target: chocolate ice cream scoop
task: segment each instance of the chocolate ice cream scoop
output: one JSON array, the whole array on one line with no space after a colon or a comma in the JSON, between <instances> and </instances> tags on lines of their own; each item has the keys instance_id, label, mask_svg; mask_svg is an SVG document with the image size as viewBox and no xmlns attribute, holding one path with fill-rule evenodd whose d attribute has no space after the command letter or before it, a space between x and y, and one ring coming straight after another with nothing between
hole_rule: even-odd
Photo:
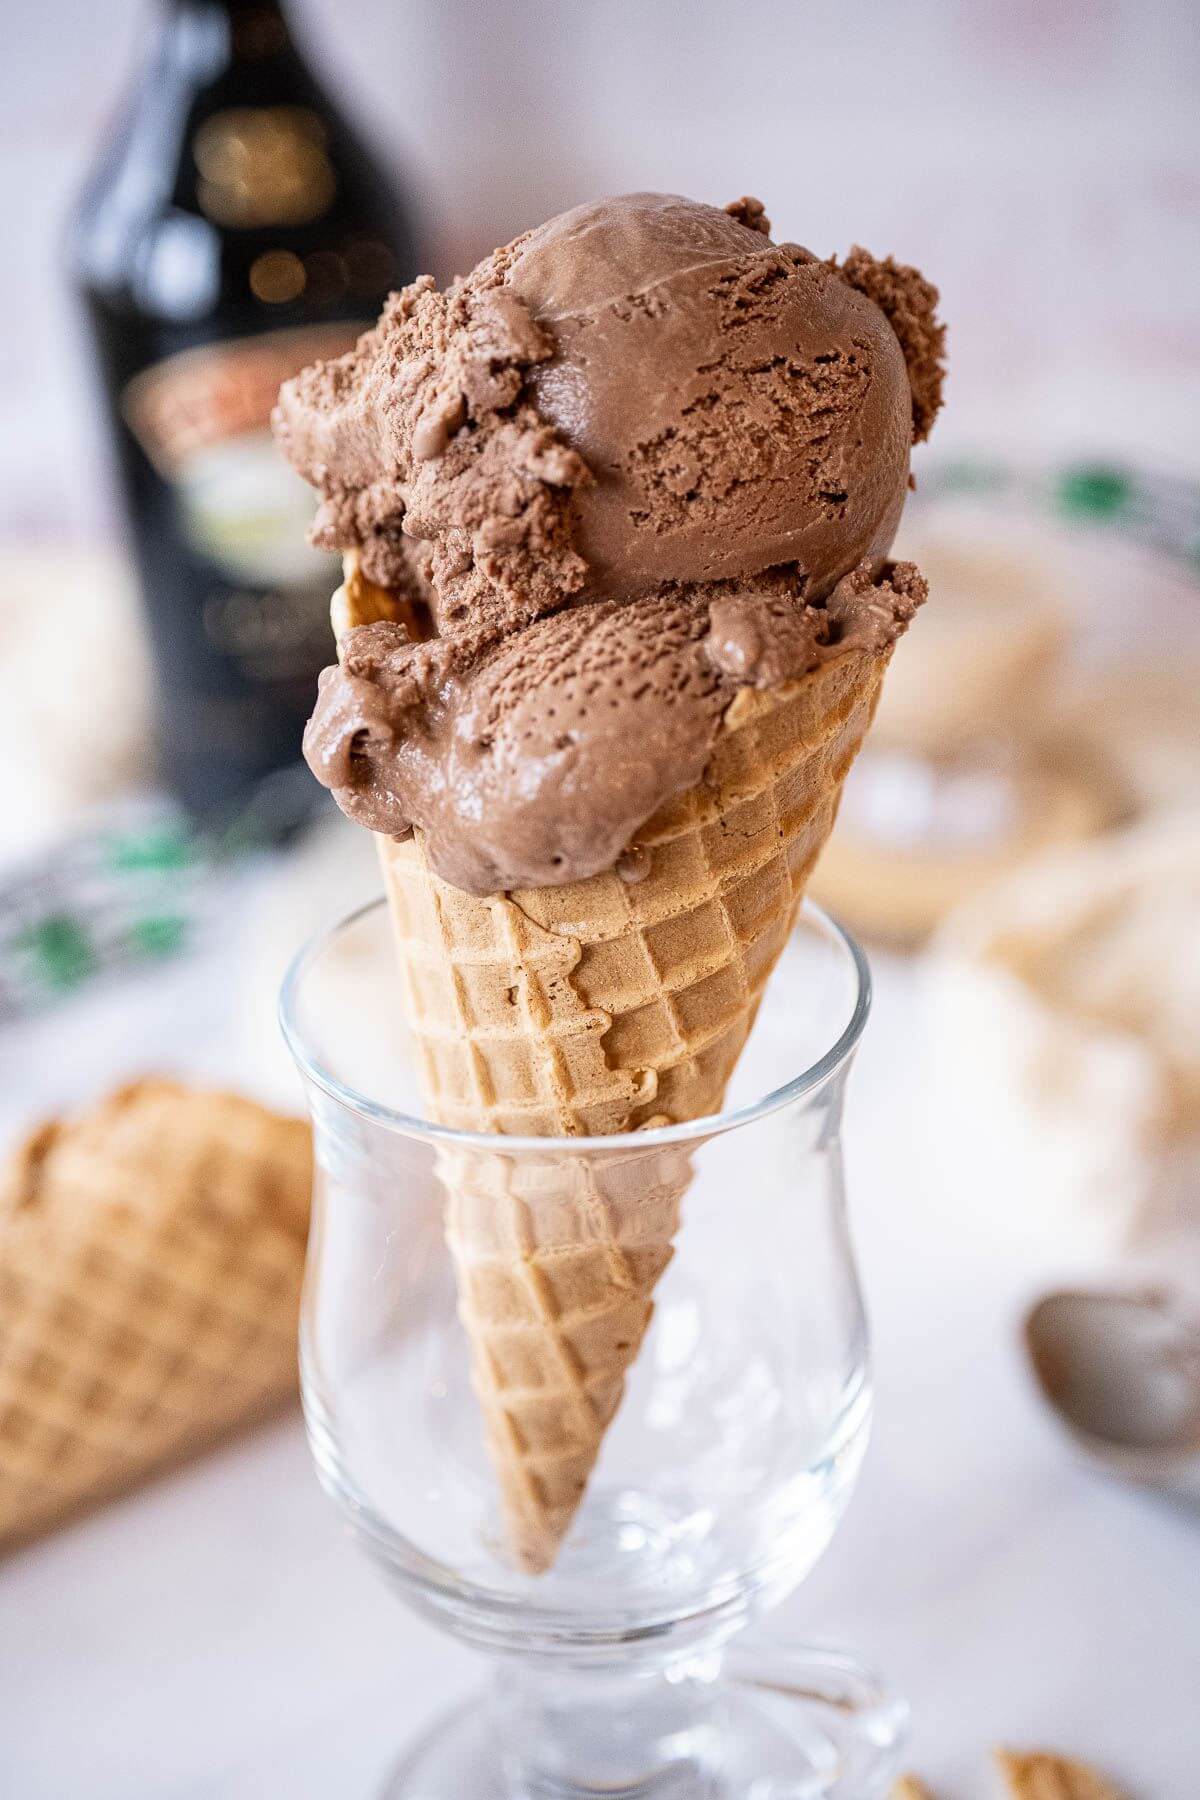
<instances>
[{"instance_id":1,"label":"chocolate ice cream scoop","mask_svg":"<svg viewBox=\"0 0 1200 1800\"><path fill-rule=\"evenodd\" d=\"M420 825L437 872L471 892L575 880L611 866L658 805L699 780L726 710L740 686L778 686L851 649L882 654L925 594L916 570L883 566L907 491L910 444L927 431L940 399L942 332L934 317L936 294L914 271L855 250L841 268L793 245L772 245L761 205L746 198L723 211L672 196L641 194L579 207L494 253L443 293L427 277L391 299L379 323L346 358L309 369L282 389L275 427L287 455L323 495L314 531L319 544L356 551L362 575L404 597L409 625L379 623L348 634L340 669L327 672L305 745L310 764L348 813L376 830L399 835Z\"/></svg>"},{"instance_id":2,"label":"chocolate ice cream scoop","mask_svg":"<svg viewBox=\"0 0 1200 1800\"><path fill-rule=\"evenodd\" d=\"M913 398L901 343L879 303L853 283L872 261L859 251L846 272L794 245L777 245L730 214L673 196L644 194L578 207L534 231L515 248L506 281L555 342L555 354L530 368L529 391L539 413L584 459L594 479L575 492L576 546L588 564L588 588L624 595L664 581L696 582L745 576L784 562L804 573L806 599L818 599L864 559L879 559L890 547L904 502L914 430ZM932 319L933 292L913 271L895 271L896 289Z\"/></svg>"},{"instance_id":3,"label":"chocolate ice cream scoop","mask_svg":"<svg viewBox=\"0 0 1200 1800\"><path fill-rule=\"evenodd\" d=\"M577 607L537 621L452 668L460 649L453 638L397 644L395 627L383 622L352 630L344 642L341 666L326 670L304 744L308 761L350 817L380 833L401 836L420 823L431 863L445 879L474 894L559 884L611 867L664 799L700 781L723 717L740 686L772 686L853 650L878 655L893 642L925 595L924 583L912 564L896 564L874 584L867 572L845 578L823 608L806 608L787 588L788 576L759 577L753 589L726 583L718 599L683 588Z\"/></svg>"}]
</instances>

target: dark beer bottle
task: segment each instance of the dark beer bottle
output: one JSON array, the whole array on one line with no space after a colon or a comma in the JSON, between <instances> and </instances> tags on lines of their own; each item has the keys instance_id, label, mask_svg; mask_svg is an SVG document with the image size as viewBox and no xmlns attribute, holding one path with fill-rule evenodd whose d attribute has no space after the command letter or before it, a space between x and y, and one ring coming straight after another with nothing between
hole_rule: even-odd
<instances>
[{"instance_id":1,"label":"dark beer bottle","mask_svg":"<svg viewBox=\"0 0 1200 1800\"><path fill-rule=\"evenodd\" d=\"M162 0L162 19L145 71L82 196L72 228L71 259L103 384L156 670L161 763L165 779L192 812L208 820L233 817L250 807L282 824L309 784L296 779L302 728L314 698L316 673L330 658L328 604L338 567L305 542L313 498L271 444L269 416L280 382L308 362L341 353L377 314L387 293L417 272L408 214L295 48L279 0Z\"/></svg>"}]
</instances>

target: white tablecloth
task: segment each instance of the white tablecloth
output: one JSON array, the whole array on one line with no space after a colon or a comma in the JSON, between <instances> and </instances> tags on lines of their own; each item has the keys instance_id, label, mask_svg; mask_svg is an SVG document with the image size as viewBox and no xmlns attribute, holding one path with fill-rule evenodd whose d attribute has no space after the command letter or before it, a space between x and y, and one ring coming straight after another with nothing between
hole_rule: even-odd
<instances>
[{"instance_id":1,"label":"white tablecloth","mask_svg":"<svg viewBox=\"0 0 1200 1800\"><path fill-rule=\"evenodd\" d=\"M860 1489L824 1563L776 1617L791 1634L848 1643L882 1667L914 1705L911 1765L951 1796L987 1793L986 1752L992 1744L1045 1745L1095 1758L1142 1800L1195 1800L1200 1790L1200 1519L1084 1473L1038 1410L1019 1359L1016 1330L1024 1301L1054 1275L973 1209L971 1168L961 1167L952 1191L931 1172L919 965L877 957L877 1008L850 1088L848 1137L851 1196L878 1358L877 1428ZM0 1796L13 1800L351 1800L372 1795L394 1755L476 1678L473 1656L410 1616L349 1542L310 1470L298 1415L290 1415L0 1563ZM227 1063L232 979L226 958L189 963L90 995L0 1043L6 1125L142 1067L188 1067L219 1076Z\"/></svg>"}]
</instances>

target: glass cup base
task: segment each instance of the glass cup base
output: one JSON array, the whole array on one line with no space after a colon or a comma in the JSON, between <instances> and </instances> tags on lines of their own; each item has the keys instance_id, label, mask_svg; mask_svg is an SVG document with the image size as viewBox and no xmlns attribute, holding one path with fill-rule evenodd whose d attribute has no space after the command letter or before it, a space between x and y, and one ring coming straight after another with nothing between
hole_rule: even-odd
<instances>
[{"instance_id":1,"label":"glass cup base","mask_svg":"<svg viewBox=\"0 0 1200 1800\"><path fill-rule=\"evenodd\" d=\"M708 1706L675 1737L674 1753L658 1770L614 1784L606 1777L583 1785L537 1767L537 1746L516 1761L495 1727L494 1701L477 1695L441 1719L391 1773L379 1800L767 1800L882 1800L897 1772L898 1759L907 1734L908 1712L905 1703L887 1694L873 1673L842 1652L764 1644L730 1646Z\"/></svg>"}]
</instances>

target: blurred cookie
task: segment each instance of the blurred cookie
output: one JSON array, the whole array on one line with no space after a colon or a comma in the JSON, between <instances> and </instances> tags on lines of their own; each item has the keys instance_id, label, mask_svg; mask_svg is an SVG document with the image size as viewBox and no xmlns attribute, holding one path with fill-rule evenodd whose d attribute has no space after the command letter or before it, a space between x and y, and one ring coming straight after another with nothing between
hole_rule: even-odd
<instances>
[{"instance_id":1,"label":"blurred cookie","mask_svg":"<svg viewBox=\"0 0 1200 1800\"><path fill-rule=\"evenodd\" d=\"M1080 599L1061 540L1038 528L969 514L964 520L951 517L906 521L898 553L915 561L929 582L930 600L917 625L896 648L872 732L874 746L945 759L981 740L1027 736L1043 724L1059 681Z\"/></svg>"},{"instance_id":2,"label":"blurred cookie","mask_svg":"<svg viewBox=\"0 0 1200 1800\"><path fill-rule=\"evenodd\" d=\"M1094 1769L1080 1762L1048 1752L1017 1752L996 1750L995 1760L1011 1800L1125 1800L1123 1796Z\"/></svg>"},{"instance_id":3,"label":"blurred cookie","mask_svg":"<svg viewBox=\"0 0 1200 1800\"><path fill-rule=\"evenodd\" d=\"M1064 699L1060 724L1081 744L1092 747L1114 766L1138 811L1149 812L1194 806L1200 798L1200 654L1184 652L1169 658L1131 660L1081 675Z\"/></svg>"},{"instance_id":4,"label":"blurred cookie","mask_svg":"<svg viewBox=\"0 0 1200 1800\"><path fill-rule=\"evenodd\" d=\"M955 908L1040 853L1095 837L1122 815L1123 799L1102 764L1089 756L1074 756L1058 743L1030 743L1011 768L963 765L953 768L882 751L869 744L847 780L838 821L809 884L813 896L853 930L873 940L901 946L917 943Z\"/></svg>"}]
</instances>

